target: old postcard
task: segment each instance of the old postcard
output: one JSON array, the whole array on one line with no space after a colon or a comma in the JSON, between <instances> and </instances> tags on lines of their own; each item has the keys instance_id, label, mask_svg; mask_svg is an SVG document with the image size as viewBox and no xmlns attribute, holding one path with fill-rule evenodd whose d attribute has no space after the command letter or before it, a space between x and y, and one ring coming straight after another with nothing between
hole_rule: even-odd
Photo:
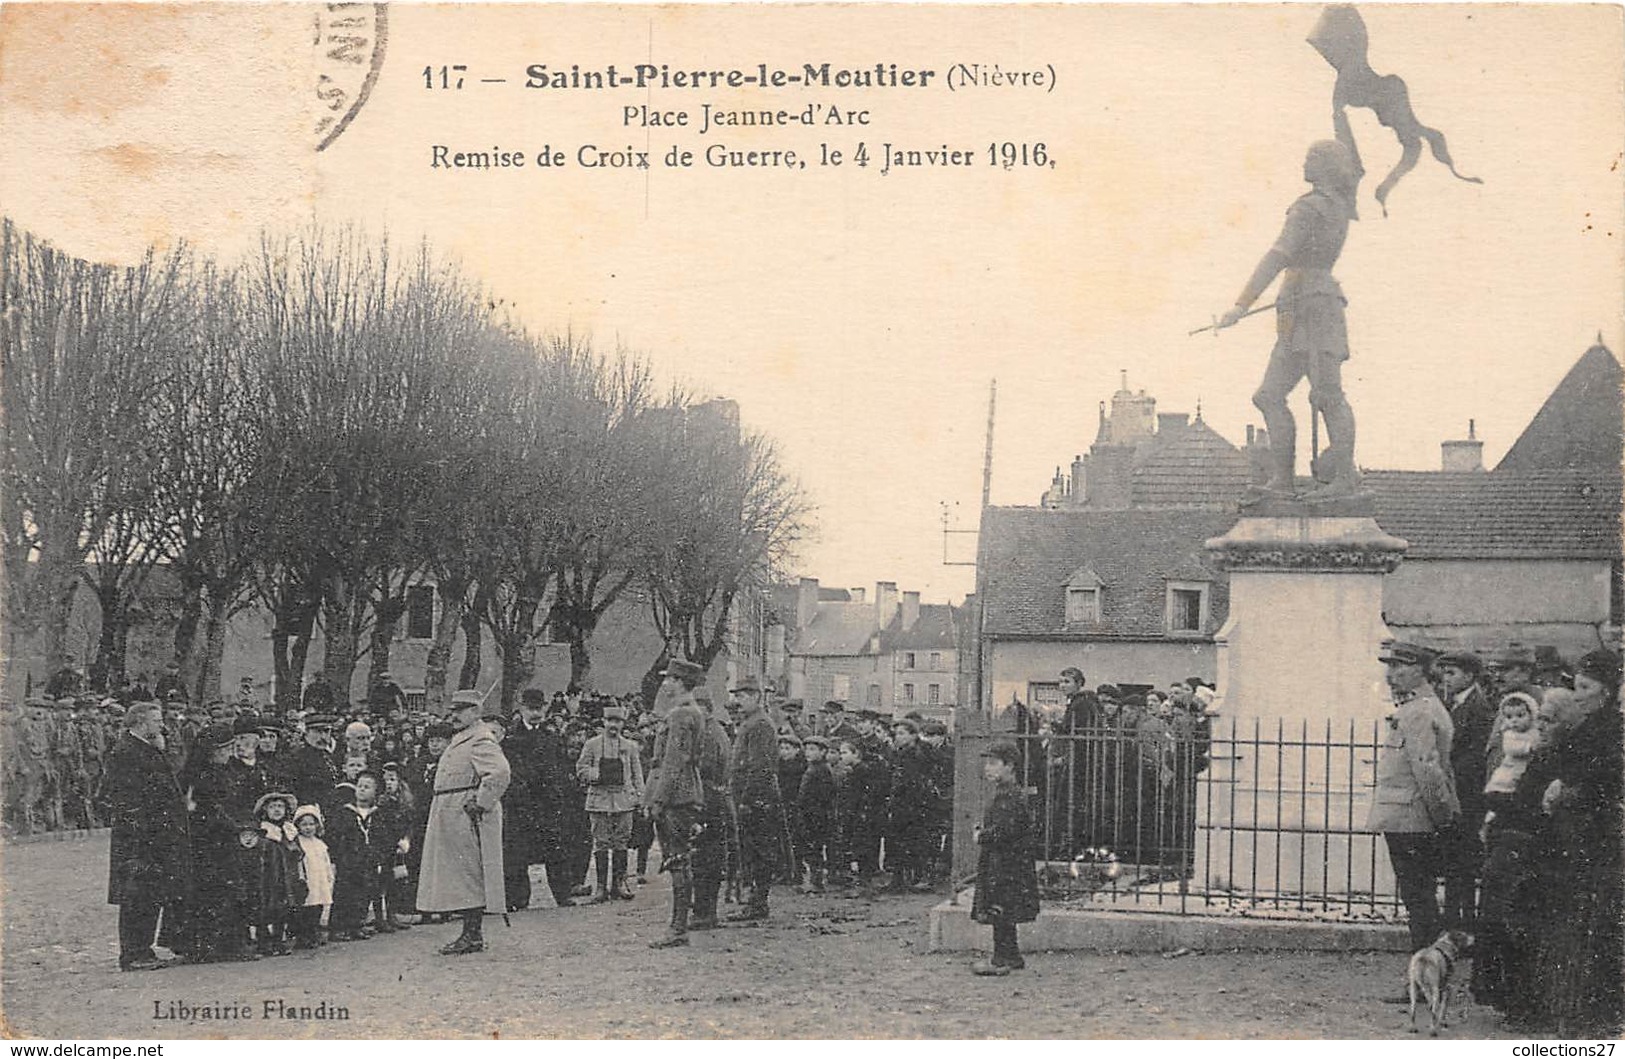
<instances>
[{"instance_id":1,"label":"old postcard","mask_svg":"<svg viewBox=\"0 0 1625 1059\"><path fill-rule=\"evenodd\" d=\"M62 1039L639 1038L1592 1038L1621 1029L1621 360L1625 339L1625 44L1617 5L40 3L0 8L0 391L3 395L3 1023L7 1036Z\"/></svg>"}]
</instances>

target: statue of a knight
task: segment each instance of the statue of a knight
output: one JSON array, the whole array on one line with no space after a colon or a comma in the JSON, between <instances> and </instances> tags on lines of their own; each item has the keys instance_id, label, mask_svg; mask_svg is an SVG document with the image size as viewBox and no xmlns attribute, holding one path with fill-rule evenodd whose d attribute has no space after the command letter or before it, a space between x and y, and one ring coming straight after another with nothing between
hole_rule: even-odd
<instances>
[{"instance_id":1,"label":"statue of a knight","mask_svg":"<svg viewBox=\"0 0 1625 1059\"><path fill-rule=\"evenodd\" d=\"M1312 188L1290 206L1280 235L1262 259L1234 304L1217 322L1218 329L1234 325L1280 274L1281 283L1276 302L1277 337L1263 381L1252 399L1264 417L1270 440L1270 468L1264 494L1287 497L1295 494L1296 422L1286 400L1306 375L1310 383L1310 405L1322 415L1330 443L1315 465L1322 484L1307 495L1311 499L1353 495L1361 484L1354 460L1355 418L1343 391L1341 372L1349 353L1343 292L1332 274L1356 211L1356 191L1364 172L1341 104L1333 104L1336 139L1316 142L1308 150L1302 175Z\"/></svg>"}]
</instances>

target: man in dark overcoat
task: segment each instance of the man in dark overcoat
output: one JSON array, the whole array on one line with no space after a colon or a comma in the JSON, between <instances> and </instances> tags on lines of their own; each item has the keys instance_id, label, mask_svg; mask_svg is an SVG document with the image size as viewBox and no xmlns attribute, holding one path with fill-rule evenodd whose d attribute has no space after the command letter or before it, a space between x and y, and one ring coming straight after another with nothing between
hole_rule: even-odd
<instances>
[{"instance_id":1,"label":"man in dark overcoat","mask_svg":"<svg viewBox=\"0 0 1625 1059\"><path fill-rule=\"evenodd\" d=\"M111 827L108 902L119 907L119 968L126 971L155 969L164 965L152 950L161 907L182 902L190 885L190 857L187 808L184 795L164 751L161 711L155 702L134 703L126 715L127 729L108 757L102 797Z\"/></svg>"}]
</instances>

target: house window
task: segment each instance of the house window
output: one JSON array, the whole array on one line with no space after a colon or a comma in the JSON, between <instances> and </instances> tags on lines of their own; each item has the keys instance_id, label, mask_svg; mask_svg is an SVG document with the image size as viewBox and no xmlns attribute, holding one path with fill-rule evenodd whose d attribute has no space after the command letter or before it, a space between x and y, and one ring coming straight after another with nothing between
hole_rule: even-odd
<instances>
[{"instance_id":1,"label":"house window","mask_svg":"<svg viewBox=\"0 0 1625 1059\"><path fill-rule=\"evenodd\" d=\"M941 701L941 685L937 683L932 683L928 685L927 702L931 705L939 705Z\"/></svg>"},{"instance_id":2,"label":"house window","mask_svg":"<svg viewBox=\"0 0 1625 1059\"><path fill-rule=\"evenodd\" d=\"M904 668L911 670L916 668L916 654L913 652L906 652L904 658Z\"/></svg>"},{"instance_id":3,"label":"house window","mask_svg":"<svg viewBox=\"0 0 1625 1059\"><path fill-rule=\"evenodd\" d=\"M406 606L406 638L411 639L432 639L434 634L433 621L435 588L430 585L413 585L407 589Z\"/></svg>"},{"instance_id":4,"label":"house window","mask_svg":"<svg viewBox=\"0 0 1625 1059\"><path fill-rule=\"evenodd\" d=\"M931 652L929 660L930 669L939 671L942 667L942 656L941 652Z\"/></svg>"},{"instance_id":5,"label":"house window","mask_svg":"<svg viewBox=\"0 0 1625 1059\"><path fill-rule=\"evenodd\" d=\"M1170 633L1179 634L1201 633L1206 629L1208 622L1208 598L1207 585L1200 583L1181 583L1169 583L1167 590L1166 627Z\"/></svg>"},{"instance_id":6,"label":"house window","mask_svg":"<svg viewBox=\"0 0 1625 1059\"><path fill-rule=\"evenodd\" d=\"M915 700L915 685L911 683L905 683L903 686L903 693L904 701L912 704Z\"/></svg>"},{"instance_id":7,"label":"house window","mask_svg":"<svg viewBox=\"0 0 1625 1059\"><path fill-rule=\"evenodd\" d=\"M846 702L850 697L850 676L846 674L834 674L832 678L832 698L839 701Z\"/></svg>"},{"instance_id":8,"label":"house window","mask_svg":"<svg viewBox=\"0 0 1625 1059\"><path fill-rule=\"evenodd\" d=\"M1100 623L1100 609L1099 590L1095 588L1079 588L1073 587L1066 590L1066 623L1071 624L1083 624Z\"/></svg>"},{"instance_id":9,"label":"house window","mask_svg":"<svg viewBox=\"0 0 1625 1059\"><path fill-rule=\"evenodd\" d=\"M877 708L881 706L881 688L879 684L869 684L867 691L867 705L872 708Z\"/></svg>"}]
</instances>

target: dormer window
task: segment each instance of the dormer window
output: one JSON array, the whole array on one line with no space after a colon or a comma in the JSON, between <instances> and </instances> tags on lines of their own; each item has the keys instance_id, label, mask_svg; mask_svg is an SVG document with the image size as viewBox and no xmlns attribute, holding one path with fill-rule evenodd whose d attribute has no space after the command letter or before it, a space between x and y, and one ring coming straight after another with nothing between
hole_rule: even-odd
<instances>
[{"instance_id":1,"label":"dormer window","mask_svg":"<svg viewBox=\"0 0 1625 1059\"><path fill-rule=\"evenodd\" d=\"M1209 586L1208 582L1188 581L1167 581L1165 624L1167 631L1173 635L1200 635L1206 632L1209 624Z\"/></svg>"},{"instance_id":2,"label":"dormer window","mask_svg":"<svg viewBox=\"0 0 1625 1059\"><path fill-rule=\"evenodd\" d=\"M1104 584L1093 570L1086 566L1073 572L1064 584L1065 622L1068 626L1100 624L1102 618L1101 596Z\"/></svg>"}]
</instances>

